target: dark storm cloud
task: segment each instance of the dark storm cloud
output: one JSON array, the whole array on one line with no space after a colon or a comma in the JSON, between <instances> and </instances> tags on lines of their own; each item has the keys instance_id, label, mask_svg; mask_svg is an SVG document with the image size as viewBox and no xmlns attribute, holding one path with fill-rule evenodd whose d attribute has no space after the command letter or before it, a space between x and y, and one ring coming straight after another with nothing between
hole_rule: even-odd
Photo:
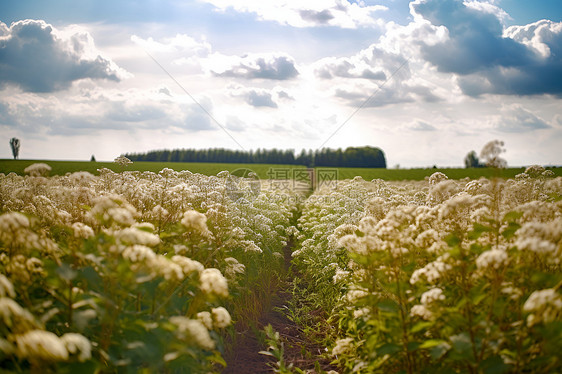
<instances>
[{"instance_id":1,"label":"dark storm cloud","mask_svg":"<svg viewBox=\"0 0 562 374\"><path fill-rule=\"evenodd\" d=\"M93 43L87 34L75 34L66 40L61 39L56 33L52 26L40 20L22 20L12 24L9 28L1 23L0 50L0 86L14 84L29 92L51 92L67 88L76 80L87 78L119 81L120 77L113 64L108 60L98 55L92 58L85 57L84 53L89 43Z\"/></svg>"},{"instance_id":2,"label":"dark storm cloud","mask_svg":"<svg viewBox=\"0 0 562 374\"><path fill-rule=\"evenodd\" d=\"M432 45L420 41L422 57L437 67L439 71L457 74L460 87L465 95L476 96L486 93L521 95L548 94L562 95L562 29L554 23L550 22L541 29L527 30L527 44L522 36L518 39L508 31L504 36L504 29L497 15L465 5L461 0L429 0L424 2L419 0L411 5L414 13L420 15L436 26L445 26L448 31L448 40ZM549 51L545 54L532 46L531 40L537 45L544 47Z\"/></svg>"},{"instance_id":3,"label":"dark storm cloud","mask_svg":"<svg viewBox=\"0 0 562 374\"><path fill-rule=\"evenodd\" d=\"M291 57L284 55L272 55L268 56L245 56L241 58L237 64L233 65L221 73L213 72L216 76L250 79L288 80L297 77L299 73L295 66L295 62Z\"/></svg>"}]
</instances>

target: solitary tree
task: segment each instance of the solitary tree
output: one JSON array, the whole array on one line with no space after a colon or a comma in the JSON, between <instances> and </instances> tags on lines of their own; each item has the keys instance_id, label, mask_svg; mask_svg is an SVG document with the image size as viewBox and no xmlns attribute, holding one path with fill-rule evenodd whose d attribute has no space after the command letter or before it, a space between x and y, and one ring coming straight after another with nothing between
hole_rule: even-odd
<instances>
[{"instance_id":1,"label":"solitary tree","mask_svg":"<svg viewBox=\"0 0 562 374\"><path fill-rule=\"evenodd\" d=\"M478 157L475 151L473 150L466 155L464 162L466 168L476 168L484 166L480 163L480 162Z\"/></svg>"},{"instance_id":2,"label":"solitary tree","mask_svg":"<svg viewBox=\"0 0 562 374\"><path fill-rule=\"evenodd\" d=\"M14 159L14 160L18 158L19 155L20 141L19 139L14 137L10 139L10 144L12 151Z\"/></svg>"},{"instance_id":3,"label":"solitary tree","mask_svg":"<svg viewBox=\"0 0 562 374\"><path fill-rule=\"evenodd\" d=\"M507 167L507 162L504 158L499 157L501 153L505 152L504 145L504 141L494 140L485 144L480 154L480 158L485 161L486 166L494 168L503 168Z\"/></svg>"}]
</instances>

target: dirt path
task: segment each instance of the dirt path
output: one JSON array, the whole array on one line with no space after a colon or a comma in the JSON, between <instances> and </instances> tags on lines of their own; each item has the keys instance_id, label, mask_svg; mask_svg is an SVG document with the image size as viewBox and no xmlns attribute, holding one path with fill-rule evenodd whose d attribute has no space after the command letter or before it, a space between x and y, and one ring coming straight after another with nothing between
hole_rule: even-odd
<instances>
[{"instance_id":1,"label":"dirt path","mask_svg":"<svg viewBox=\"0 0 562 374\"><path fill-rule=\"evenodd\" d=\"M269 324L278 332L284 344L285 352L284 357L286 364L290 363L303 370L310 370L310 373L314 373L316 358L321 352L321 347L315 346L306 340L300 328L283 313L284 308L289 305L291 298L291 278L293 274L290 269L294 242L290 240L284 250L284 257L285 263L283 277L270 305L258 320L252 323L253 327L242 331L236 330L236 342L232 352L226 357L227 367L221 374L251 374L272 373L275 361L269 356L258 353L267 349L263 340L258 338L258 332ZM319 363L323 370L333 369L326 360Z\"/></svg>"}]
</instances>

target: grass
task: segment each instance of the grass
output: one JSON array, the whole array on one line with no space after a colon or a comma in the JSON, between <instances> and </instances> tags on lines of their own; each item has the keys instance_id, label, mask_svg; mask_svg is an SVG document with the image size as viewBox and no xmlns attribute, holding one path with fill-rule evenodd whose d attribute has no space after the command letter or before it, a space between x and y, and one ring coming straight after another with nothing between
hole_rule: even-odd
<instances>
[{"instance_id":1,"label":"grass","mask_svg":"<svg viewBox=\"0 0 562 374\"><path fill-rule=\"evenodd\" d=\"M248 172L248 169L257 173L260 179L282 179L298 177L294 170L307 169L303 166L292 165L252 164L208 163L147 162L135 162L124 169L130 170L158 172L165 168L169 168L177 171L186 170L207 175L215 175L221 171L226 170L237 175ZM328 178L333 179L334 175L339 179L350 179L356 176L360 176L367 181L374 179L393 180L422 180L437 171L443 172L451 179L461 179L467 177L474 179L481 177L495 177L498 170L486 168L467 168L385 169L363 168L317 168L317 178L323 178L322 173L333 171ZM120 166L112 162L65 161L21 160L0 159L0 173L8 174L12 171L23 176L25 167L37 162L43 162L49 164L52 168L50 175L61 175L78 171L87 171L93 174L98 174L97 169L107 168L117 172L123 170ZM525 168L509 168L500 170L499 176L505 178L512 178L516 175L523 172ZM555 167L550 169L558 176L562 176L562 167ZM303 172L297 175L302 176Z\"/></svg>"},{"instance_id":2,"label":"grass","mask_svg":"<svg viewBox=\"0 0 562 374\"><path fill-rule=\"evenodd\" d=\"M356 176L360 176L367 181L374 179L393 180L422 180L435 172L442 172L451 179L460 179L464 178L477 179L481 177L488 178L498 176L504 178L512 178L516 175L524 172L525 168L510 168L498 170L489 168L454 168L396 169L351 168L335 168L338 172L338 179L350 179ZM550 169L558 176L562 176L562 167L555 167Z\"/></svg>"},{"instance_id":3,"label":"grass","mask_svg":"<svg viewBox=\"0 0 562 374\"><path fill-rule=\"evenodd\" d=\"M227 170L236 175L240 175L249 170L257 173L260 179L270 179L268 172L277 170L306 169L304 166L286 165L252 164L218 163L189 163L167 162L135 162L124 169L126 170L145 171L158 172L165 168L169 168L177 171L188 170L194 173L198 173L206 175L217 175L220 171ZM40 162L48 164L52 169L49 175L66 175L64 174L80 171L86 171L98 175L97 169L106 168L119 172L123 169L113 162L64 161L36 160L20 160L0 159L0 173L9 174L7 173L14 172L20 175L24 175L24 169L31 164ZM284 173L274 172L273 175L278 179L282 179Z\"/></svg>"}]
</instances>

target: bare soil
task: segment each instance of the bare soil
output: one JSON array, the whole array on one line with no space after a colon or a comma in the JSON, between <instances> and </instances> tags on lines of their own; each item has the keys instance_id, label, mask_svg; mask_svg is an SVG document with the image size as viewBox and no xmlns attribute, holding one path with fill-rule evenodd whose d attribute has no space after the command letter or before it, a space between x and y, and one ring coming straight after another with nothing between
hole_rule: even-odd
<instances>
[{"instance_id":1,"label":"bare soil","mask_svg":"<svg viewBox=\"0 0 562 374\"><path fill-rule=\"evenodd\" d=\"M323 347L315 345L305 337L301 328L287 317L283 312L289 304L292 295L290 291L291 287L290 277L291 256L293 245L291 240L284 249L285 263L284 278L280 283L276 293L272 298L271 304L257 321L252 321L249 325L253 327L240 331L237 327L235 345L230 353L225 358L228 366L223 370L222 374L251 374L274 373L275 361L272 357L258 353L267 350L261 331L269 324L280 334L281 340L284 344L284 359L286 364L292 364L296 367L309 373L316 373L315 366L319 366L323 370L337 369L329 364L329 360L317 358L322 352Z\"/></svg>"}]
</instances>

